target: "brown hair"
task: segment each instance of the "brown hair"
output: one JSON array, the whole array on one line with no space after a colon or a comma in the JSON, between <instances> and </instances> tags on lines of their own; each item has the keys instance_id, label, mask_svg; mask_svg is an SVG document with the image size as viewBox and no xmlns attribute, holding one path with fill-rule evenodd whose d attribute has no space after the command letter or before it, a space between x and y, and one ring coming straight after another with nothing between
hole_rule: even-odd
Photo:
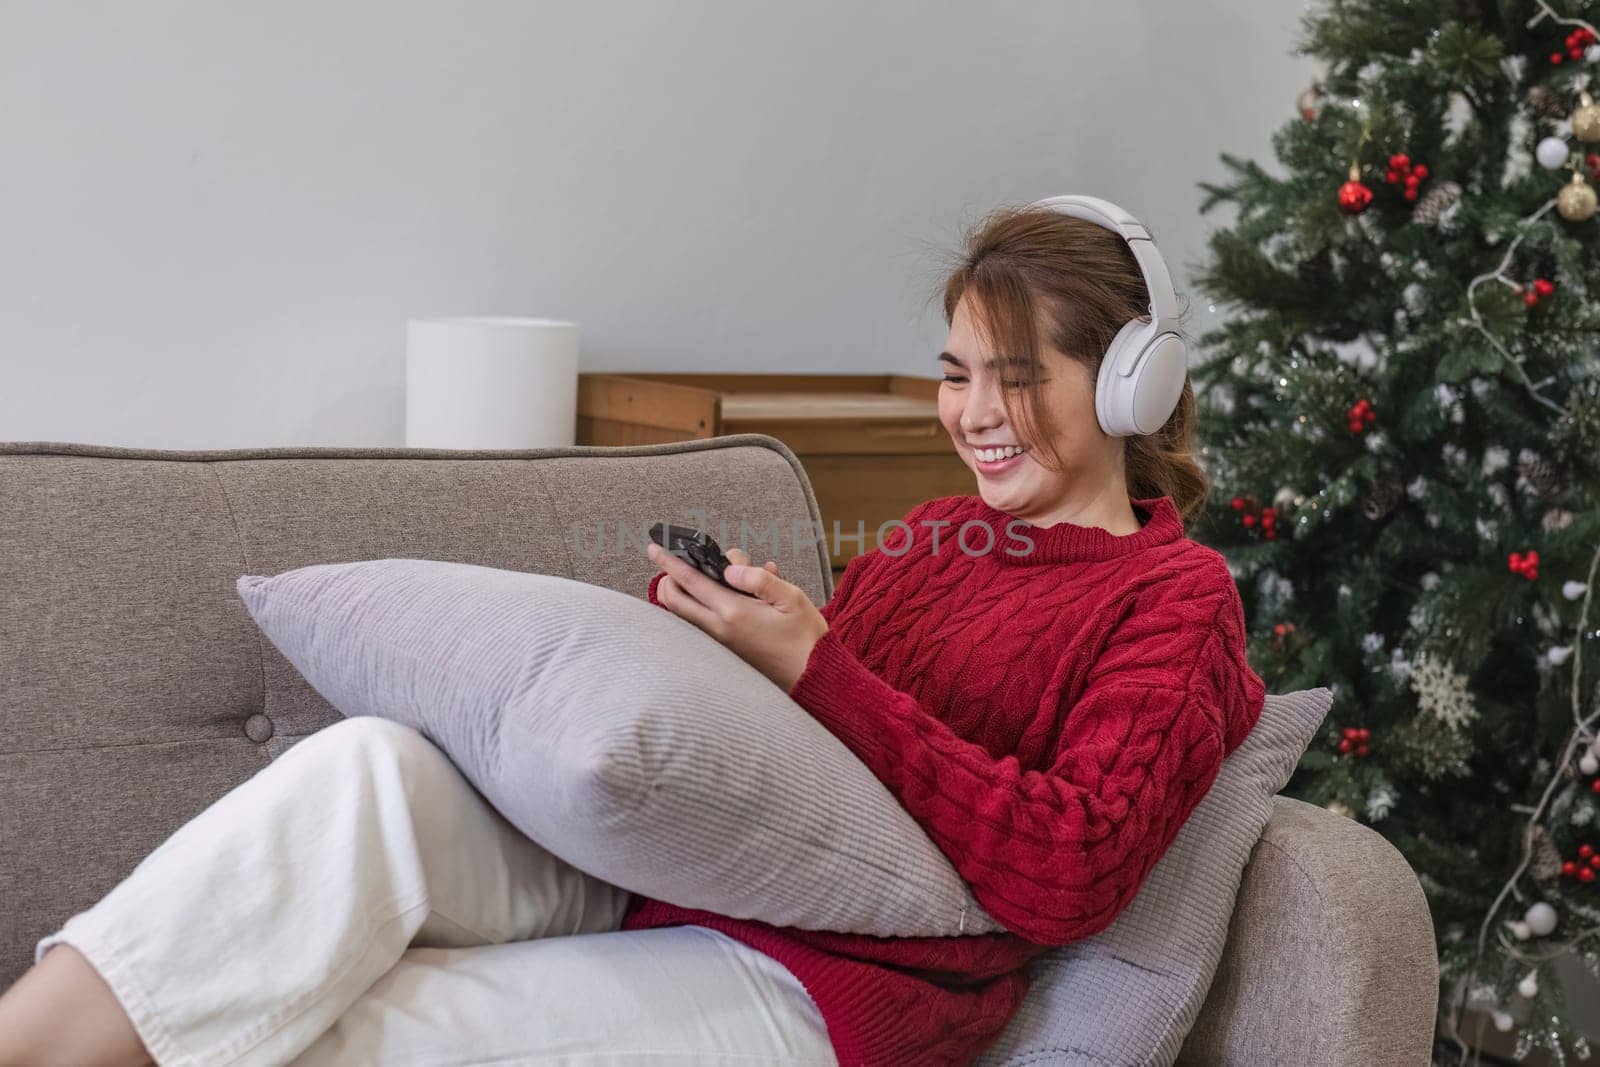
<instances>
[{"instance_id":1,"label":"brown hair","mask_svg":"<svg viewBox=\"0 0 1600 1067\"><path fill-rule=\"evenodd\" d=\"M1040 339L1086 366L1093 381L1104 353L1119 329L1130 319L1149 320L1149 295L1136 259L1123 237L1101 226L1045 208L1001 206L967 230L958 259L943 284L944 315L949 325L962 295L969 295L968 308L975 330L997 357L1021 357L1024 366L1038 366L1041 360ZM1131 498L1170 496L1187 526L1203 509L1209 483L1194 457L1195 405L1192 384L1187 376L1175 411L1155 434L1125 436L1125 477ZM1025 385L1002 385L1006 411L1028 442L1041 446L1052 460L1044 465L1059 471L1061 464L1048 414L1039 403L1039 374L1026 374Z\"/></svg>"}]
</instances>

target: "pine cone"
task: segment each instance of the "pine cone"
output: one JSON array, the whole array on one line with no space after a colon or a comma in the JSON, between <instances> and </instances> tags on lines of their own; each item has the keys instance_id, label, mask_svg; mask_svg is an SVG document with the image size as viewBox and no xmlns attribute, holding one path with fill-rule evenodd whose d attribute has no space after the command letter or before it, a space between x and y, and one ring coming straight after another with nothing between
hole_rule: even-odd
<instances>
[{"instance_id":1,"label":"pine cone","mask_svg":"<svg viewBox=\"0 0 1600 1067\"><path fill-rule=\"evenodd\" d=\"M1397 481L1390 479L1379 479L1362 498L1362 509L1367 518L1373 521L1380 520L1392 512L1404 494L1403 486Z\"/></svg>"},{"instance_id":2,"label":"pine cone","mask_svg":"<svg viewBox=\"0 0 1600 1067\"><path fill-rule=\"evenodd\" d=\"M1562 861L1559 852L1550 841L1547 833L1542 826L1536 825L1533 829L1533 846L1530 865L1530 871L1534 878L1541 881L1550 881L1560 876Z\"/></svg>"},{"instance_id":3,"label":"pine cone","mask_svg":"<svg viewBox=\"0 0 1600 1067\"><path fill-rule=\"evenodd\" d=\"M1416 202L1412 214L1413 221L1419 224L1431 226L1437 224L1445 212L1460 199L1462 189L1459 184L1449 179L1437 183Z\"/></svg>"},{"instance_id":4,"label":"pine cone","mask_svg":"<svg viewBox=\"0 0 1600 1067\"><path fill-rule=\"evenodd\" d=\"M1556 120L1564 118L1568 111L1567 106L1558 94L1547 85L1537 84L1529 88L1526 97L1527 105L1540 117Z\"/></svg>"},{"instance_id":5,"label":"pine cone","mask_svg":"<svg viewBox=\"0 0 1600 1067\"><path fill-rule=\"evenodd\" d=\"M1525 451L1519 456L1518 467L1519 473L1536 495L1545 499L1557 499L1561 494L1564 481L1560 468L1554 463L1529 451Z\"/></svg>"}]
</instances>

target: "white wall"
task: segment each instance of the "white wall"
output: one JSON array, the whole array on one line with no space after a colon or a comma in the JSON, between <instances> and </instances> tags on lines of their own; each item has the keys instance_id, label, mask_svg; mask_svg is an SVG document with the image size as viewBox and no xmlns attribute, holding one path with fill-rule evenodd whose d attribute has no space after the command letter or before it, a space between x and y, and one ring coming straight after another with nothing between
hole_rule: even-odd
<instances>
[{"instance_id":1,"label":"white wall","mask_svg":"<svg viewBox=\"0 0 1600 1067\"><path fill-rule=\"evenodd\" d=\"M1261 158L1316 68L1291 54L1301 5L1262 0L919 2L915 0L545 0L246 2L0 0L0 438L188 448L299 444L402 444L405 319L434 314L526 314L579 320L585 369L902 372L933 376L944 323L927 293L961 226L995 204L1076 190L1112 198L1142 217L1162 242L1181 292L1206 235L1228 216L1198 216L1199 180L1220 178L1219 150ZM1212 318L1196 293L1192 328Z\"/></svg>"}]
</instances>

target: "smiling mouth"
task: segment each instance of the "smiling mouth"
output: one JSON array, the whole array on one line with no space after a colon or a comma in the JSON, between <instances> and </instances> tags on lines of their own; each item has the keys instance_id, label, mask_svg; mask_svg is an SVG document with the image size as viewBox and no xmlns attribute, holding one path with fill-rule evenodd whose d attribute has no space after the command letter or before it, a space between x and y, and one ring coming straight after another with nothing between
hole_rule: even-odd
<instances>
[{"instance_id":1,"label":"smiling mouth","mask_svg":"<svg viewBox=\"0 0 1600 1067\"><path fill-rule=\"evenodd\" d=\"M973 458L979 472L983 474L990 475L1007 472L1020 464L1020 460L1027 454L1026 450L997 459L985 460L974 449Z\"/></svg>"}]
</instances>

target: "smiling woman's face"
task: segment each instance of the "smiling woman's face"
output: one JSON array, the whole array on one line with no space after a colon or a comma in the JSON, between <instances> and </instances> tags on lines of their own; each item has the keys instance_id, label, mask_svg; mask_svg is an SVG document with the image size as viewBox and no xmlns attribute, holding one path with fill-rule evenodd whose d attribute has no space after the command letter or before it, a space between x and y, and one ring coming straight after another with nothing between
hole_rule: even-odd
<instances>
[{"instance_id":1,"label":"smiling woman's face","mask_svg":"<svg viewBox=\"0 0 1600 1067\"><path fill-rule=\"evenodd\" d=\"M1099 426L1094 407L1094 380L1085 364L1042 342L1039 401L1049 418L1036 420L1054 426L1054 449L1064 468L1052 471L1048 451L1023 438L1024 429L1010 422L1001 392L1002 379L1015 384L1028 378L1030 368L988 364L1002 354L986 350L974 328L965 297L955 309L939 365L945 376L939 392L939 417L964 462L976 473L980 497L993 507L1042 526L1074 495L1096 496L1104 487L1121 485L1122 439L1107 436ZM992 462L979 458L978 450L1010 444L1025 446L1022 454Z\"/></svg>"}]
</instances>

